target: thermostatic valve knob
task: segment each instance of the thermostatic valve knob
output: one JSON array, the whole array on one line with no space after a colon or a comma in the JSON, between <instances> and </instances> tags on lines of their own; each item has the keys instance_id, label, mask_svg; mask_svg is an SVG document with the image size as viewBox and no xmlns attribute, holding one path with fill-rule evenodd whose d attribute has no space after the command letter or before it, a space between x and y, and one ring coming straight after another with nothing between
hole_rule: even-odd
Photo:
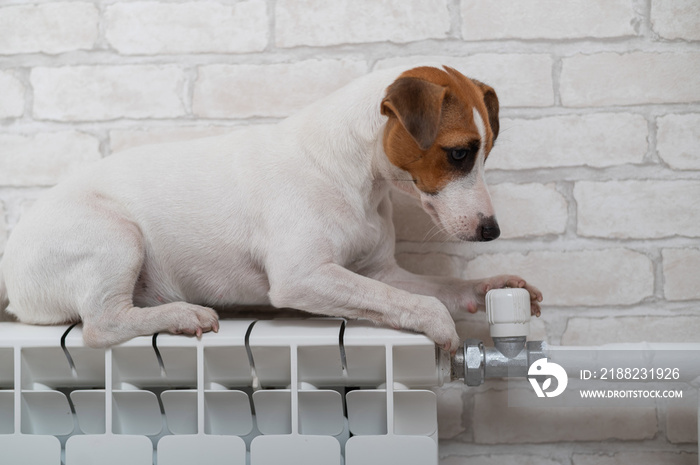
<instances>
[{"instance_id":1,"label":"thermostatic valve knob","mask_svg":"<svg viewBox=\"0 0 700 465\"><path fill-rule=\"evenodd\" d=\"M529 325L531 313L530 308L530 296L528 290L521 288L503 288L490 290L485 297L486 309L488 321L490 325L490 334L492 338L529 336Z\"/></svg>"}]
</instances>

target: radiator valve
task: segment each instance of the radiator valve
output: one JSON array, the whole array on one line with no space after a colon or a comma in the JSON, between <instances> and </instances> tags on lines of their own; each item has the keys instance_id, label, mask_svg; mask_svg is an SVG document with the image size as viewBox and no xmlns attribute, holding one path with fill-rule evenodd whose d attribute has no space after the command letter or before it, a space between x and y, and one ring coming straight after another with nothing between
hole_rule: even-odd
<instances>
[{"instance_id":1,"label":"radiator valve","mask_svg":"<svg viewBox=\"0 0 700 465\"><path fill-rule=\"evenodd\" d=\"M482 384L486 378L519 377L526 377L529 366L535 361L545 356L543 341L528 341L530 316L530 298L528 290L517 288L503 288L489 291L486 296L486 310L490 328L490 333L495 347L484 347L483 342L476 339L466 339L463 348L452 358L452 379L463 379L468 386L477 386Z\"/></svg>"}]
</instances>

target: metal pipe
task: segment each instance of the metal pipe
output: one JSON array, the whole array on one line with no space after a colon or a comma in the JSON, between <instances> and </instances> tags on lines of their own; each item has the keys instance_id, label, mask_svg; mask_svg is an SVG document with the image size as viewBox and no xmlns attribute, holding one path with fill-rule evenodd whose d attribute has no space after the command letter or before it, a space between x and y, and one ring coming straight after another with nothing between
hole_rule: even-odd
<instances>
[{"instance_id":1,"label":"metal pipe","mask_svg":"<svg viewBox=\"0 0 700 465\"><path fill-rule=\"evenodd\" d=\"M578 378L582 370L618 369L659 370L671 371L671 376L666 378L678 382L690 383L700 377L700 343L641 343L608 344L599 346L554 346L548 345L545 354L548 360L558 364L564 368L569 376ZM635 379L639 382L658 382L658 377L648 376L644 379ZM619 381L619 377L607 377L612 381Z\"/></svg>"}]
</instances>

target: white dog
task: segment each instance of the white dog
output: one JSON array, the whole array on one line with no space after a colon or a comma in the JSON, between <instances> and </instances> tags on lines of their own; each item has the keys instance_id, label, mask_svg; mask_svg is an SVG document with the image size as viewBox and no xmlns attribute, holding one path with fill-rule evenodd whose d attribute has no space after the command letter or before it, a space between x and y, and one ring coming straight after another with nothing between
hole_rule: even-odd
<instances>
[{"instance_id":1,"label":"white dog","mask_svg":"<svg viewBox=\"0 0 700 465\"><path fill-rule=\"evenodd\" d=\"M136 336L163 331L198 335L218 328L217 314L210 308L235 304L263 304L300 309L317 314L370 319L380 324L423 332L446 350L455 352L460 343L451 314L478 309L488 288L526 287L531 295L531 311L538 315L541 293L518 276L501 276L474 281L414 275L398 267L394 258L395 241L389 192L392 187L418 199L436 223L461 240L493 240L500 234L482 170L498 132L498 100L493 89L450 68L423 67L378 72L365 76L280 123L243 129L224 136L171 144L144 146L105 158L48 191L19 222L8 241L0 270L0 310L6 307L25 323L52 324L82 321L85 342L92 347L111 346Z\"/></svg>"}]
</instances>

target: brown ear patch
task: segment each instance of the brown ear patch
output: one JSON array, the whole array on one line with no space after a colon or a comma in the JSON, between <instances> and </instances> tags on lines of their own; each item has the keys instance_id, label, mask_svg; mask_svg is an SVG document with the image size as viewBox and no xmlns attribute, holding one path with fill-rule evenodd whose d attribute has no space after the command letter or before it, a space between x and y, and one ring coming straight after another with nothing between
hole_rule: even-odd
<instances>
[{"instance_id":1,"label":"brown ear patch","mask_svg":"<svg viewBox=\"0 0 700 465\"><path fill-rule=\"evenodd\" d=\"M400 77L387 90L387 94L381 105L381 113L386 116L394 115L419 146L421 150L426 150L433 144L438 133L443 101L448 88L424 80L412 77Z\"/></svg>"},{"instance_id":2,"label":"brown ear patch","mask_svg":"<svg viewBox=\"0 0 700 465\"><path fill-rule=\"evenodd\" d=\"M491 132L490 137L488 137L487 157L494 144L499 132L499 102L495 90L491 87L475 79L468 78L455 69L445 65L444 68L452 77L457 82L461 82L469 87L475 89L478 94L472 97L476 97L475 106L488 121ZM483 101L483 106L481 106L479 100ZM484 115L483 109L487 110Z\"/></svg>"},{"instance_id":3,"label":"brown ear patch","mask_svg":"<svg viewBox=\"0 0 700 465\"><path fill-rule=\"evenodd\" d=\"M487 110L489 122L493 135L492 143L494 144L499 132L499 102L495 90L491 87L479 81L472 79L472 80L479 88L483 93L484 102Z\"/></svg>"}]
</instances>

